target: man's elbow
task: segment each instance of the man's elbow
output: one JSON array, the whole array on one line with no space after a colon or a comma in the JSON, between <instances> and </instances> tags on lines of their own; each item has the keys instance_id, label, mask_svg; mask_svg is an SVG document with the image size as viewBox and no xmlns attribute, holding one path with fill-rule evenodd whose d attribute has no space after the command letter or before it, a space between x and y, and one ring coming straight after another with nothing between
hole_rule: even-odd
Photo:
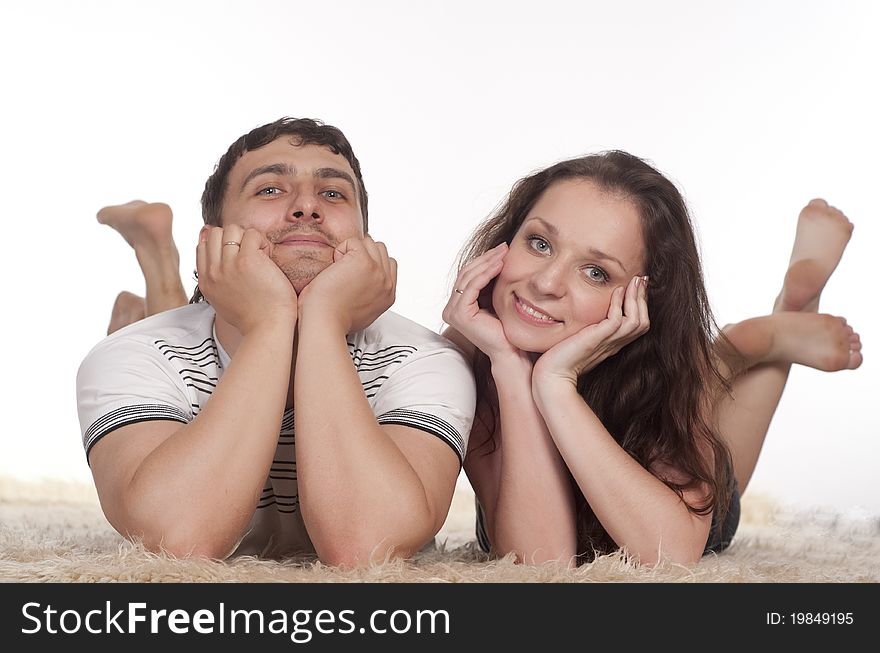
<instances>
[{"instance_id":1,"label":"man's elbow","mask_svg":"<svg viewBox=\"0 0 880 653\"><path fill-rule=\"evenodd\" d=\"M372 529L363 529L357 534L348 533L327 534L320 543L314 542L319 559L325 564L346 569L361 568L381 564L389 560L410 558L430 541L439 529L434 529L433 524L426 521L425 525L412 520L402 528L395 528L391 526Z\"/></svg>"},{"instance_id":2,"label":"man's elbow","mask_svg":"<svg viewBox=\"0 0 880 653\"><path fill-rule=\"evenodd\" d=\"M180 523L176 524L156 523L151 520L138 520L130 516L127 520L121 520L117 517L110 522L116 530L127 539L142 546L146 550L156 554L164 554L177 558L199 557L215 559L223 559L229 556L234 544L218 534L210 532L206 529Z\"/></svg>"},{"instance_id":3,"label":"man's elbow","mask_svg":"<svg viewBox=\"0 0 880 653\"><path fill-rule=\"evenodd\" d=\"M127 538L139 543L147 550L160 555L164 554L178 559L189 558L205 558L217 560L223 560L229 556L233 547L227 542L219 538L212 538L187 532L167 530L160 533L150 533L146 532L132 536L131 532L126 534Z\"/></svg>"},{"instance_id":4,"label":"man's elbow","mask_svg":"<svg viewBox=\"0 0 880 653\"><path fill-rule=\"evenodd\" d=\"M400 558L408 558L414 553L411 549L396 545L386 538L382 541L375 543L369 541L357 542L346 542L335 545L322 547L318 554L319 559L325 564L345 570L363 568L382 564L387 561Z\"/></svg>"},{"instance_id":5,"label":"man's elbow","mask_svg":"<svg viewBox=\"0 0 880 653\"><path fill-rule=\"evenodd\" d=\"M232 548L227 542L219 540L211 540L203 537L171 536L166 535L158 544L156 552L163 552L176 558L205 558L217 560L223 560L230 555Z\"/></svg>"},{"instance_id":6,"label":"man's elbow","mask_svg":"<svg viewBox=\"0 0 880 653\"><path fill-rule=\"evenodd\" d=\"M205 514L195 514L191 511L181 511L167 505L133 493L122 495L121 499L102 507L109 522L124 537L139 544L152 553L169 555L178 558L201 557L221 560L227 558L233 551L243 530L241 523L246 523L244 515L226 513L227 520L212 519Z\"/></svg>"},{"instance_id":7,"label":"man's elbow","mask_svg":"<svg viewBox=\"0 0 880 653\"><path fill-rule=\"evenodd\" d=\"M377 565L389 560L411 557L429 543L443 525L443 521L425 504L401 506L368 514L358 513L357 519L353 515L327 520L311 513L303 502L303 518L319 559L325 564L348 569Z\"/></svg>"}]
</instances>

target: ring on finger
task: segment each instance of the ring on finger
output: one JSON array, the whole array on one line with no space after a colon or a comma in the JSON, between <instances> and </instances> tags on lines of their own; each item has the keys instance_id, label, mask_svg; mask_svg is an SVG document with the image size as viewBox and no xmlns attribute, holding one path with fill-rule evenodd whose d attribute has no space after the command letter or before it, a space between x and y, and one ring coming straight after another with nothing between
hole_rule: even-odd
<instances>
[{"instance_id":1,"label":"ring on finger","mask_svg":"<svg viewBox=\"0 0 880 653\"><path fill-rule=\"evenodd\" d=\"M234 241L227 241L223 243L223 246L232 245L238 246L239 247L241 246L240 242Z\"/></svg>"}]
</instances>

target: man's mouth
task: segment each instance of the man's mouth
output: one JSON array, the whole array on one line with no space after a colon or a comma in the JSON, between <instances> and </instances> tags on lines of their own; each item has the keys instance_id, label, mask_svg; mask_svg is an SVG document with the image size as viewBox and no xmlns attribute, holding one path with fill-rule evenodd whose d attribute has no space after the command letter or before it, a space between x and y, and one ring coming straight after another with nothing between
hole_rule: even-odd
<instances>
[{"instance_id":1,"label":"man's mouth","mask_svg":"<svg viewBox=\"0 0 880 653\"><path fill-rule=\"evenodd\" d=\"M550 326L562 323L533 305L527 302L514 293L514 304L518 315L526 322L542 326Z\"/></svg>"},{"instance_id":2,"label":"man's mouth","mask_svg":"<svg viewBox=\"0 0 880 653\"><path fill-rule=\"evenodd\" d=\"M275 244L282 246L309 247L331 247L327 239L320 235L312 234L293 233L285 236Z\"/></svg>"}]
</instances>

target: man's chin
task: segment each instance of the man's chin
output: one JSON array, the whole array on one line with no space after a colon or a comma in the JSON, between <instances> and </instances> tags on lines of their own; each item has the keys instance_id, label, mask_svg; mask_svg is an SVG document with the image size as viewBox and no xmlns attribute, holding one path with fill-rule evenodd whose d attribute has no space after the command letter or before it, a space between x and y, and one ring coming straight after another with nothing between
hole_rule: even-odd
<instances>
[{"instance_id":1,"label":"man's chin","mask_svg":"<svg viewBox=\"0 0 880 653\"><path fill-rule=\"evenodd\" d=\"M291 279L291 283L293 286L297 295L300 295L305 288L310 282L313 277L309 279L300 279L302 278L295 279Z\"/></svg>"},{"instance_id":2,"label":"man's chin","mask_svg":"<svg viewBox=\"0 0 880 653\"><path fill-rule=\"evenodd\" d=\"M294 265L289 264L281 267L283 271L294 288L298 296L302 291L320 272L328 267L329 263L314 260L310 260L306 262L299 262Z\"/></svg>"}]
</instances>

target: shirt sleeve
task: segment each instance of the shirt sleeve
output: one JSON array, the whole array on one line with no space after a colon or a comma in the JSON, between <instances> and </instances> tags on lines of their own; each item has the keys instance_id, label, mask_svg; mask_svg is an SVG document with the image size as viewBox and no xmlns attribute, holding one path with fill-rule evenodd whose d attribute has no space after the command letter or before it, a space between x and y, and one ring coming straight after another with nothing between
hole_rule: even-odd
<instances>
[{"instance_id":1,"label":"shirt sleeve","mask_svg":"<svg viewBox=\"0 0 880 653\"><path fill-rule=\"evenodd\" d=\"M86 357L79 367L76 383L78 413L83 444L87 458L92 447L105 435L122 426L149 420L170 420L187 423L193 419L192 406L177 373L159 351L148 342L132 337L110 337L97 345Z\"/></svg>"},{"instance_id":2,"label":"shirt sleeve","mask_svg":"<svg viewBox=\"0 0 880 653\"><path fill-rule=\"evenodd\" d=\"M471 367L463 355L450 344L418 352L406 361L383 383L376 396L375 411L379 424L398 424L412 427L432 434L444 441L454 450L461 464L463 460L474 415L476 400L475 382Z\"/></svg>"}]
</instances>

